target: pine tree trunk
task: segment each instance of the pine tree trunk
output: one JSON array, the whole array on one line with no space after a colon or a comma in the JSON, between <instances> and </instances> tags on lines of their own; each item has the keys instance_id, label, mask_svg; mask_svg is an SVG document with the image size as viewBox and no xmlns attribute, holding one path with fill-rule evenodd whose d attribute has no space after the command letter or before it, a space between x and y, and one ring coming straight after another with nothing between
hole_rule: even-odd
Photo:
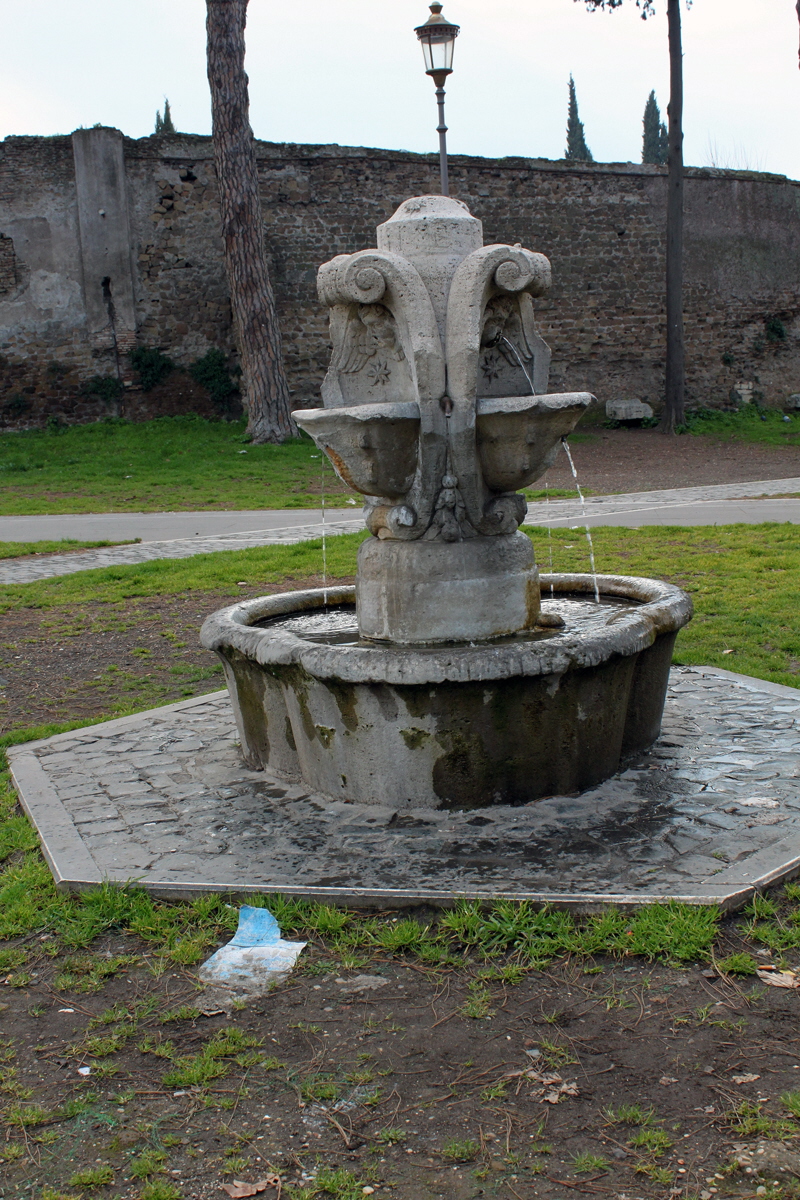
<instances>
[{"instance_id":1,"label":"pine tree trunk","mask_svg":"<svg viewBox=\"0 0 800 1200\"><path fill-rule=\"evenodd\" d=\"M254 442L281 442L297 433L291 417L288 387L283 364L281 338L268 269L252 130L249 123L248 79L244 69L245 44L244 33L248 0L207 0L207 65L212 104L213 140L226 268L243 375L243 386L248 415L248 433Z\"/></svg>"},{"instance_id":2,"label":"pine tree trunk","mask_svg":"<svg viewBox=\"0 0 800 1200\"><path fill-rule=\"evenodd\" d=\"M666 255L666 316L667 326L665 399L660 428L664 433L672 433L684 420L685 362L683 316L683 204L684 182L682 121L683 91L680 0L667 0L670 64L670 98L668 110L668 177Z\"/></svg>"}]
</instances>

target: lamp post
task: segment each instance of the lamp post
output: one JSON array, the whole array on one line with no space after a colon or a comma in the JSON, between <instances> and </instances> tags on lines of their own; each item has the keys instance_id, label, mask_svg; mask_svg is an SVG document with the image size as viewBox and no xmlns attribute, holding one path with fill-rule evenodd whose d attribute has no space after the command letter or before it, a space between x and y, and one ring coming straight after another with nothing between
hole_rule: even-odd
<instances>
[{"instance_id":1,"label":"lamp post","mask_svg":"<svg viewBox=\"0 0 800 1200\"><path fill-rule=\"evenodd\" d=\"M431 15L425 23L415 29L423 51L426 73L432 77L436 86L439 120L438 124L441 184L441 195L449 196L446 137L447 127L444 119L445 79L452 71L454 43L460 29L458 25L449 23L442 15L442 3L437 1L430 4Z\"/></svg>"}]
</instances>

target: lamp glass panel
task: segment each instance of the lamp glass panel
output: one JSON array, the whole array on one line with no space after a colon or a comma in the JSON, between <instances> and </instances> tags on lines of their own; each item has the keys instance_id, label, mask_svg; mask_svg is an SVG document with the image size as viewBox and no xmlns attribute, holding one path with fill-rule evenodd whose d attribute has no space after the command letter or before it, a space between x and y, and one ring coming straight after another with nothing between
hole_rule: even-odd
<instances>
[{"instance_id":1,"label":"lamp glass panel","mask_svg":"<svg viewBox=\"0 0 800 1200\"><path fill-rule=\"evenodd\" d=\"M430 54L431 65L427 68L431 70L452 70L454 43L455 39L451 37L430 40L426 57Z\"/></svg>"}]
</instances>

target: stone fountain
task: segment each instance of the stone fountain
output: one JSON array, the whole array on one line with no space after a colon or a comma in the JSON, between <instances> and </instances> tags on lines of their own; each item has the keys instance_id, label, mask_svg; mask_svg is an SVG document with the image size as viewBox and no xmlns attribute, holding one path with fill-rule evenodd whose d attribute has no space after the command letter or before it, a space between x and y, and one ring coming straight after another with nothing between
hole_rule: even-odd
<instances>
[{"instance_id":1,"label":"stone fountain","mask_svg":"<svg viewBox=\"0 0 800 1200\"><path fill-rule=\"evenodd\" d=\"M531 539L518 530L528 508L520 492L543 474L594 397L585 393L547 394L550 352L535 327L533 300L550 288L550 264L544 256L516 245L483 245L481 223L457 200L434 195L409 199L377 231L377 248L336 257L318 271L319 295L330 310L333 356L322 390L323 407L293 414L328 457L342 480L364 497L368 536L359 549L356 586L287 593L240 603L216 613L204 625L200 639L223 660L245 761L251 767L266 767L327 797L400 809L521 805L548 795L579 793L616 773L624 759L652 745L659 733L674 639L691 614L690 599L677 588L654 580L612 576L538 574Z\"/></svg>"}]
</instances>

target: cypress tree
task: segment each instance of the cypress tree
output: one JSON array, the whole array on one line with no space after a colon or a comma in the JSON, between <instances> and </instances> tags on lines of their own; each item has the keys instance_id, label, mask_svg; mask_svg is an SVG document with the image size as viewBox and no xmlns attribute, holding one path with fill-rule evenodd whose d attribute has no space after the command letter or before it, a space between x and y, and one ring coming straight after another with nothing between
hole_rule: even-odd
<instances>
[{"instance_id":1,"label":"cypress tree","mask_svg":"<svg viewBox=\"0 0 800 1200\"><path fill-rule=\"evenodd\" d=\"M157 109L154 132L156 135L167 134L174 134L176 131L171 116L169 101L165 97L165 106L163 115Z\"/></svg>"},{"instance_id":2,"label":"cypress tree","mask_svg":"<svg viewBox=\"0 0 800 1200\"><path fill-rule=\"evenodd\" d=\"M661 116L654 92L652 90L645 106L643 121L643 139L642 162L659 165L666 164L668 156L668 136L666 126L661 120Z\"/></svg>"},{"instance_id":3,"label":"cypress tree","mask_svg":"<svg viewBox=\"0 0 800 1200\"><path fill-rule=\"evenodd\" d=\"M566 160L592 162L593 158L585 140L583 123L579 119L576 91L572 75L570 75L569 86L568 120L567 129L567 142L565 156Z\"/></svg>"}]
</instances>

